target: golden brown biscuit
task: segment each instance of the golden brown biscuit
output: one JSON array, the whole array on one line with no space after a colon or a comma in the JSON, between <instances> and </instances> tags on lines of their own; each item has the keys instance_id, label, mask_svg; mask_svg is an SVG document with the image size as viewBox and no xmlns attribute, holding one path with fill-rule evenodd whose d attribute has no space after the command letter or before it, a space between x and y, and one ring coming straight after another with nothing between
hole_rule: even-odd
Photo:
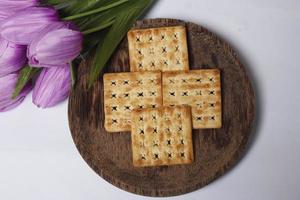
<instances>
[{"instance_id":1,"label":"golden brown biscuit","mask_svg":"<svg viewBox=\"0 0 300 200\"><path fill-rule=\"evenodd\" d=\"M192 106L192 120L193 128L197 129L204 128L221 128L222 124L222 117L221 94L221 86L220 71L217 69L209 69L205 70L194 70L182 72L178 71L172 72L167 72L163 73L163 105L165 106L180 105L184 104Z\"/></svg>"},{"instance_id":2,"label":"golden brown biscuit","mask_svg":"<svg viewBox=\"0 0 300 200\"><path fill-rule=\"evenodd\" d=\"M175 27L164 27L160 28L144 29L132 30L128 32L129 51L130 61L130 65L131 71L150 71L155 70L166 71L185 70L189 70L189 64L187 43L186 28L183 26L177 26Z\"/></svg>"},{"instance_id":3,"label":"golden brown biscuit","mask_svg":"<svg viewBox=\"0 0 300 200\"><path fill-rule=\"evenodd\" d=\"M114 132L131 131L131 116L130 114L133 109L140 108L151 108L158 107L162 105L161 83L161 72L135 72L133 73L112 73L104 75L104 98L105 120L105 129L109 132Z\"/></svg>"},{"instance_id":4,"label":"golden brown biscuit","mask_svg":"<svg viewBox=\"0 0 300 200\"><path fill-rule=\"evenodd\" d=\"M136 167L156 166L182 164L189 164L193 162L193 153L192 134L191 115L190 106L175 106L173 107L161 107L153 109L137 109L132 112L132 141L133 163Z\"/></svg>"}]
</instances>

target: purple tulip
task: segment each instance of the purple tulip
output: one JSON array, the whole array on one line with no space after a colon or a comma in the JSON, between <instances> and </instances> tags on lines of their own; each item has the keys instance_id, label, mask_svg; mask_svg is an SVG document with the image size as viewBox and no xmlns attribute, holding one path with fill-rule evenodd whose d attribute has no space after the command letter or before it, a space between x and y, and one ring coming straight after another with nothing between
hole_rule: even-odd
<instances>
[{"instance_id":1,"label":"purple tulip","mask_svg":"<svg viewBox=\"0 0 300 200\"><path fill-rule=\"evenodd\" d=\"M69 63L78 56L81 50L83 37L81 32L77 30L77 28L71 23L62 22L58 22L50 25L43 29L40 33L32 42L29 46L27 54L28 59L31 66L38 67L50 67L59 65Z\"/></svg>"},{"instance_id":2,"label":"purple tulip","mask_svg":"<svg viewBox=\"0 0 300 200\"><path fill-rule=\"evenodd\" d=\"M27 60L26 53L26 46L20 45L15 44L7 41L1 38L0 39L0 77L2 77L14 72L18 71L19 69L23 67Z\"/></svg>"},{"instance_id":3,"label":"purple tulip","mask_svg":"<svg viewBox=\"0 0 300 200\"><path fill-rule=\"evenodd\" d=\"M71 77L70 66L66 64L65 65L56 67L47 68L43 69L36 82L35 86L33 90L33 103L39 107L43 108L47 108L52 107L61 102L65 100L69 95L69 94L71 87Z\"/></svg>"},{"instance_id":4,"label":"purple tulip","mask_svg":"<svg viewBox=\"0 0 300 200\"><path fill-rule=\"evenodd\" d=\"M36 6L39 4L39 0L1 0L0 3L0 22L6 18L12 15L21 10L29 7Z\"/></svg>"},{"instance_id":5,"label":"purple tulip","mask_svg":"<svg viewBox=\"0 0 300 200\"><path fill-rule=\"evenodd\" d=\"M25 87L21 92L17 98L13 99L12 100L12 96L18 79L18 75L17 73L13 73L6 76L0 78L0 112L4 112L12 109L16 107L20 104L22 103L22 102L25 98L27 94L31 91L32 87L31 83L26 85Z\"/></svg>"},{"instance_id":6,"label":"purple tulip","mask_svg":"<svg viewBox=\"0 0 300 200\"><path fill-rule=\"evenodd\" d=\"M33 39L37 36L42 29L46 27L50 24L54 22L58 21L59 18L56 10L52 8L48 7L32 7L22 10L11 16L7 18L0 23L0 36L8 41L13 42L17 44L26 45L30 44Z\"/></svg>"}]
</instances>

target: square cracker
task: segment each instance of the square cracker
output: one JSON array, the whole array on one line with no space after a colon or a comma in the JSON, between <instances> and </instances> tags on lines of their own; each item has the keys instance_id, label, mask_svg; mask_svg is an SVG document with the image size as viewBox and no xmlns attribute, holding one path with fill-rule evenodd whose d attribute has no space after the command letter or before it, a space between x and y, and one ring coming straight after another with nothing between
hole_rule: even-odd
<instances>
[{"instance_id":1,"label":"square cracker","mask_svg":"<svg viewBox=\"0 0 300 200\"><path fill-rule=\"evenodd\" d=\"M104 75L104 99L105 121L105 129L109 132L114 132L131 131L131 110L138 108L153 108L158 107L162 105L161 75L161 72L135 72L133 73L110 73Z\"/></svg>"},{"instance_id":2,"label":"square cracker","mask_svg":"<svg viewBox=\"0 0 300 200\"><path fill-rule=\"evenodd\" d=\"M220 71L217 69L209 69L205 70L194 70L183 72L167 72L163 73L163 105L168 106L186 104L192 106L192 120L193 128L197 129L204 128L221 128L222 124L222 118L221 95L221 86Z\"/></svg>"},{"instance_id":3,"label":"square cracker","mask_svg":"<svg viewBox=\"0 0 300 200\"><path fill-rule=\"evenodd\" d=\"M187 164L192 163L194 158L193 153L192 135L191 114L190 106L176 106L174 107L161 107L153 109L137 109L132 112L132 141L133 163L135 167L158 166L164 165Z\"/></svg>"},{"instance_id":4,"label":"square cracker","mask_svg":"<svg viewBox=\"0 0 300 200\"><path fill-rule=\"evenodd\" d=\"M130 65L131 71L150 71L155 70L166 71L189 70L189 65L188 52L186 30L185 26L177 26L175 27L168 27L145 29L132 30L128 32L129 52L130 61Z\"/></svg>"}]
</instances>

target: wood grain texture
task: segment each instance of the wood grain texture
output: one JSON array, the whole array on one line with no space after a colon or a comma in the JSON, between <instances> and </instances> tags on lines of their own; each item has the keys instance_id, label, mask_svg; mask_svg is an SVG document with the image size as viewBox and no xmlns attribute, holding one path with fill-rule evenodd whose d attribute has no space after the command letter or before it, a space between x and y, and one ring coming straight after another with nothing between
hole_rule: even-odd
<instances>
[{"instance_id":1,"label":"wood grain texture","mask_svg":"<svg viewBox=\"0 0 300 200\"><path fill-rule=\"evenodd\" d=\"M69 99L69 124L73 139L81 155L93 170L110 183L124 190L141 195L152 196L172 196L187 193L198 189L206 185L222 175L232 167L239 159L246 147L254 120L255 102L254 92L246 71L231 47L206 29L196 24L170 19L154 19L136 22L135 28L147 28L167 26L187 25L190 65L191 69L199 69L220 68L222 76L222 89L223 125L221 129L211 129L193 130L194 162L190 165L147 168L134 168L132 162L131 135L122 133L108 134L104 128L103 87L102 74L92 89L88 90L88 72L92 59L88 59L79 66L78 74L79 80ZM129 63L127 39L124 39L103 72L122 72L130 70Z\"/></svg>"}]
</instances>

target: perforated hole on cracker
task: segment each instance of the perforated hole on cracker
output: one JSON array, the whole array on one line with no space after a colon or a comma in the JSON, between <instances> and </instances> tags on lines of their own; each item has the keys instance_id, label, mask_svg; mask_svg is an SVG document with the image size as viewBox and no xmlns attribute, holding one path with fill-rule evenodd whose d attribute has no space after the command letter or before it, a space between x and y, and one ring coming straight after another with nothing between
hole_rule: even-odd
<instances>
[{"instance_id":1,"label":"perforated hole on cracker","mask_svg":"<svg viewBox=\"0 0 300 200\"><path fill-rule=\"evenodd\" d=\"M177 26L175 27L164 27L160 28L144 29L132 30L128 32L129 53L130 59L130 67L131 71L146 71L159 70L163 71L180 70L188 70L189 68L188 52L186 30L185 26Z\"/></svg>"},{"instance_id":2,"label":"perforated hole on cracker","mask_svg":"<svg viewBox=\"0 0 300 200\"><path fill-rule=\"evenodd\" d=\"M162 105L161 82L161 72L134 72L132 73L112 73L104 75L104 99L105 121L105 129L109 132L116 132L131 131L131 116L130 114L133 109L140 108L150 108L157 107Z\"/></svg>"},{"instance_id":3,"label":"perforated hole on cracker","mask_svg":"<svg viewBox=\"0 0 300 200\"><path fill-rule=\"evenodd\" d=\"M161 107L153 109L137 109L132 112L132 130L131 134L132 142L133 162L134 166L139 167L159 166L166 165L185 164L189 164L193 162L192 128L191 121L191 112L189 106L176 106L172 107Z\"/></svg>"},{"instance_id":4,"label":"perforated hole on cracker","mask_svg":"<svg viewBox=\"0 0 300 200\"><path fill-rule=\"evenodd\" d=\"M167 72L163 73L163 105L167 106L180 105L184 104L192 106L192 116L193 128L221 128L222 124L222 117L221 94L221 86L220 71L217 69L207 69L205 70L194 70L182 72L177 71L175 72Z\"/></svg>"}]
</instances>

